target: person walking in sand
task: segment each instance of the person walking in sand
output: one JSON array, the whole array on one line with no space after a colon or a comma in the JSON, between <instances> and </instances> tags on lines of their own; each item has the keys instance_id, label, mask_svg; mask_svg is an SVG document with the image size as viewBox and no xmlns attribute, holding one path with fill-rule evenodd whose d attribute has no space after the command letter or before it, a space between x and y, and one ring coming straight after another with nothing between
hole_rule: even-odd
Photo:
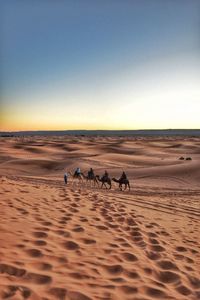
<instances>
[{"instance_id":1,"label":"person walking in sand","mask_svg":"<svg viewBox=\"0 0 200 300\"><path fill-rule=\"evenodd\" d=\"M68 181L68 176L69 176L67 172L65 172L64 175L64 181L66 185Z\"/></svg>"}]
</instances>

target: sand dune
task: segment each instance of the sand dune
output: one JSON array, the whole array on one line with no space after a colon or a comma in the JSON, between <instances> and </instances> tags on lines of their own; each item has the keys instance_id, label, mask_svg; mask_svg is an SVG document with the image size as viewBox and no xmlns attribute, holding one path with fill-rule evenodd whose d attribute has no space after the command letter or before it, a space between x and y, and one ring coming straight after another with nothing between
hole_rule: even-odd
<instances>
[{"instance_id":1,"label":"sand dune","mask_svg":"<svg viewBox=\"0 0 200 300\"><path fill-rule=\"evenodd\" d=\"M200 240L199 236L200 218L200 191L199 187L200 171L200 144L198 138L187 140L175 138L140 139L103 137L91 138L83 137L79 139L74 137L28 137L24 138L1 138L0 143L1 147L0 158L0 219L0 299L61 300L141 300L164 299L193 300L200 299ZM131 191L120 192L117 184L113 182L112 189L108 190L70 180L66 187L63 182L63 173L65 169L73 171L78 165L86 172L89 167L93 166L97 174L102 174L106 168L112 176L118 177L124 168L127 172L131 185ZM180 155L192 157L191 161L179 160Z\"/></svg>"}]
</instances>

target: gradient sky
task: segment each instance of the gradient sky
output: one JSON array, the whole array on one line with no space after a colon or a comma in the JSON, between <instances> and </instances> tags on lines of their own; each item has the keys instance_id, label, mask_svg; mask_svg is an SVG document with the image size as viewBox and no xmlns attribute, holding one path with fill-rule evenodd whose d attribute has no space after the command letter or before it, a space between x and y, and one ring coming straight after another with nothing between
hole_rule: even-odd
<instances>
[{"instance_id":1,"label":"gradient sky","mask_svg":"<svg viewBox=\"0 0 200 300\"><path fill-rule=\"evenodd\" d=\"M0 37L1 41L0 50L0 79L1 95L0 130L76 129L113 129L200 128L200 0L192 0L71 0L18 0L6 1L0 3L1 18Z\"/></svg>"}]
</instances>

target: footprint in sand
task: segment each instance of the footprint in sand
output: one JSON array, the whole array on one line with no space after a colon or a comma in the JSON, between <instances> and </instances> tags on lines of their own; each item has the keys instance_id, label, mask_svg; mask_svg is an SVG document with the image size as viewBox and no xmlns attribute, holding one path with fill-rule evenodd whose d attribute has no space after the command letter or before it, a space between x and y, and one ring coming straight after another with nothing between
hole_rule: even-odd
<instances>
[{"instance_id":1,"label":"footprint in sand","mask_svg":"<svg viewBox=\"0 0 200 300\"><path fill-rule=\"evenodd\" d=\"M120 287L120 288L124 294L128 295L135 294L138 292L138 288L133 286L128 285L124 285Z\"/></svg>"},{"instance_id":2,"label":"footprint in sand","mask_svg":"<svg viewBox=\"0 0 200 300\"><path fill-rule=\"evenodd\" d=\"M25 245L23 244L16 244L15 246L18 248L25 248Z\"/></svg>"},{"instance_id":3,"label":"footprint in sand","mask_svg":"<svg viewBox=\"0 0 200 300\"><path fill-rule=\"evenodd\" d=\"M132 229L132 231L130 233L131 236L134 237L139 237L140 236L141 238L142 234L140 233L140 229L139 228L136 228Z\"/></svg>"},{"instance_id":4,"label":"footprint in sand","mask_svg":"<svg viewBox=\"0 0 200 300\"><path fill-rule=\"evenodd\" d=\"M87 245L96 244L96 240L87 238L82 238L84 239L81 239L83 243Z\"/></svg>"},{"instance_id":5,"label":"footprint in sand","mask_svg":"<svg viewBox=\"0 0 200 300\"><path fill-rule=\"evenodd\" d=\"M194 269L192 267L188 266L184 266L185 269L190 272L194 271Z\"/></svg>"},{"instance_id":6,"label":"footprint in sand","mask_svg":"<svg viewBox=\"0 0 200 300\"><path fill-rule=\"evenodd\" d=\"M199 254L199 251L194 249L189 249L191 253L195 254Z\"/></svg>"},{"instance_id":7,"label":"footprint in sand","mask_svg":"<svg viewBox=\"0 0 200 300\"><path fill-rule=\"evenodd\" d=\"M157 234L152 232L148 232L147 234L148 236L154 238L152 237L157 237L158 235Z\"/></svg>"},{"instance_id":8,"label":"footprint in sand","mask_svg":"<svg viewBox=\"0 0 200 300\"><path fill-rule=\"evenodd\" d=\"M0 273L5 273L9 275L19 277L23 276L26 272L26 270L24 269L20 269L11 265L6 264L2 263L0 265Z\"/></svg>"},{"instance_id":9,"label":"footprint in sand","mask_svg":"<svg viewBox=\"0 0 200 300\"><path fill-rule=\"evenodd\" d=\"M177 287L176 290L181 294L185 296L187 296L191 294L191 290L185 286L183 285L181 285Z\"/></svg>"},{"instance_id":10,"label":"footprint in sand","mask_svg":"<svg viewBox=\"0 0 200 300\"><path fill-rule=\"evenodd\" d=\"M107 227L103 225L97 225L96 228L100 230L108 230L108 227Z\"/></svg>"},{"instance_id":11,"label":"footprint in sand","mask_svg":"<svg viewBox=\"0 0 200 300\"><path fill-rule=\"evenodd\" d=\"M37 240L32 242L35 243L33 244L40 246L46 246L47 244L47 242L43 240Z\"/></svg>"},{"instance_id":12,"label":"footprint in sand","mask_svg":"<svg viewBox=\"0 0 200 300\"><path fill-rule=\"evenodd\" d=\"M125 242L126 243L121 243L121 246L127 248L131 248L131 245L129 243Z\"/></svg>"},{"instance_id":13,"label":"footprint in sand","mask_svg":"<svg viewBox=\"0 0 200 300\"><path fill-rule=\"evenodd\" d=\"M169 236L169 232L168 234L165 230L161 230L160 233L160 234L165 236Z\"/></svg>"},{"instance_id":14,"label":"footprint in sand","mask_svg":"<svg viewBox=\"0 0 200 300\"><path fill-rule=\"evenodd\" d=\"M113 218L109 215L107 215L103 218L105 219L109 222L113 222Z\"/></svg>"},{"instance_id":15,"label":"footprint in sand","mask_svg":"<svg viewBox=\"0 0 200 300\"><path fill-rule=\"evenodd\" d=\"M79 225L77 225L71 230L74 232L84 232L85 231L83 227Z\"/></svg>"},{"instance_id":16,"label":"footprint in sand","mask_svg":"<svg viewBox=\"0 0 200 300\"><path fill-rule=\"evenodd\" d=\"M63 288L53 287L55 288L51 288L48 292L49 294L55 296L57 300L58 299L65 299L65 298L67 294L67 289Z\"/></svg>"},{"instance_id":17,"label":"footprint in sand","mask_svg":"<svg viewBox=\"0 0 200 300\"><path fill-rule=\"evenodd\" d=\"M138 261L137 255L136 257L134 254L128 252L124 252L123 254L122 252L122 256L126 261L133 262Z\"/></svg>"},{"instance_id":18,"label":"footprint in sand","mask_svg":"<svg viewBox=\"0 0 200 300\"><path fill-rule=\"evenodd\" d=\"M156 274L157 279L162 283L176 283L180 282L180 277L177 273L170 271L161 271Z\"/></svg>"},{"instance_id":19,"label":"footprint in sand","mask_svg":"<svg viewBox=\"0 0 200 300\"><path fill-rule=\"evenodd\" d=\"M35 263L31 264L31 267L36 268L38 270L44 271L48 271L52 269L52 265L48 263L42 262L38 262L40 263Z\"/></svg>"},{"instance_id":20,"label":"footprint in sand","mask_svg":"<svg viewBox=\"0 0 200 300\"><path fill-rule=\"evenodd\" d=\"M127 242L124 238L118 237L120 238L115 238L115 241L121 243Z\"/></svg>"},{"instance_id":21,"label":"footprint in sand","mask_svg":"<svg viewBox=\"0 0 200 300\"><path fill-rule=\"evenodd\" d=\"M68 209L70 210L69 211L73 213L78 213L80 211L77 209L72 207Z\"/></svg>"},{"instance_id":22,"label":"footprint in sand","mask_svg":"<svg viewBox=\"0 0 200 300\"><path fill-rule=\"evenodd\" d=\"M120 265L107 265L105 266L104 267L104 268L107 272L108 273L112 275L118 275L122 273L123 271L123 267Z\"/></svg>"},{"instance_id":23,"label":"footprint in sand","mask_svg":"<svg viewBox=\"0 0 200 300\"><path fill-rule=\"evenodd\" d=\"M40 250L36 249L30 249L26 250L26 252L29 256L34 258L41 257L43 256L42 252Z\"/></svg>"},{"instance_id":24,"label":"footprint in sand","mask_svg":"<svg viewBox=\"0 0 200 300\"><path fill-rule=\"evenodd\" d=\"M165 248L159 245L152 245L151 244L150 249L156 252L164 252L165 250Z\"/></svg>"},{"instance_id":25,"label":"footprint in sand","mask_svg":"<svg viewBox=\"0 0 200 300\"><path fill-rule=\"evenodd\" d=\"M173 261L167 260L161 260L157 262L157 264L161 269L166 270L178 270L178 269L177 265L172 262Z\"/></svg>"},{"instance_id":26,"label":"footprint in sand","mask_svg":"<svg viewBox=\"0 0 200 300\"><path fill-rule=\"evenodd\" d=\"M71 207L75 208L79 207L79 205L75 203L71 203Z\"/></svg>"},{"instance_id":27,"label":"footprint in sand","mask_svg":"<svg viewBox=\"0 0 200 300\"><path fill-rule=\"evenodd\" d=\"M182 260L186 257L184 255L178 254L175 253L174 256L176 260Z\"/></svg>"},{"instance_id":28,"label":"footprint in sand","mask_svg":"<svg viewBox=\"0 0 200 300\"><path fill-rule=\"evenodd\" d=\"M133 218L132 217L128 217L126 220L127 224L130 226L136 226L137 224Z\"/></svg>"},{"instance_id":29,"label":"footprint in sand","mask_svg":"<svg viewBox=\"0 0 200 300\"><path fill-rule=\"evenodd\" d=\"M161 258L160 254L158 252L150 251L146 251L146 253L147 257L151 260L157 260Z\"/></svg>"},{"instance_id":30,"label":"footprint in sand","mask_svg":"<svg viewBox=\"0 0 200 300\"><path fill-rule=\"evenodd\" d=\"M28 215L30 213L28 211L22 208L17 208L18 211L22 213L20 214Z\"/></svg>"},{"instance_id":31,"label":"footprint in sand","mask_svg":"<svg viewBox=\"0 0 200 300\"><path fill-rule=\"evenodd\" d=\"M35 231L34 233L33 231L33 236L39 238L47 238L48 236L49 235L45 232L41 231Z\"/></svg>"},{"instance_id":32,"label":"footprint in sand","mask_svg":"<svg viewBox=\"0 0 200 300\"><path fill-rule=\"evenodd\" d=\"M46 221L42 221L41 224L45 226L52 226L53 225L52 222Z\"/></svg>"},{"instance_id":33,"label":"footprint in sand","mask_svg":"<svg viewBox=\"0 0 200 300\"><path fill-rule=\"evenodd\" d=\"M151 272L153 272L151 268L147 267L146 267L142 269L144 270L144 272L149 275L153 273Z\"/></svg>"},{"instance_id":34,"label":"footprint in sand","mask_svg":"<svg viewBox=\"0 0 200 300\"><path fill-rule=\"evenodd\" d=\"M71 235L68 231L60 230L55 230L55 233L64 237L71 237Z\"/></svg>"},{"instance_id":35,"label":"footprint in sand","mask_svg":"<svg viewBox=\"0 0 200 300\"><path fill-rule=\"evenodd\" d=\"M91 278L95 279L92 277L87 275L80 272L72 272L74 273L69 273L69 276L76 279L80 280L89 279L93 279Z\"/></svg>"},{"instance_id":36,"label":"footprint in sand","mask_svg":"<svg viewBox=\"0 0 200 300\"><path fill-rule=\"evenodd\" d=\"M31 273L27 273L25 277L23 278L27 281L31 283L40 284L38 285L42 284L41 285L50 283L52 280L53 279L49 276L41 274L33 273L29 272Z\"/></svg>"},{"instance_id":37,"label":"footprint in sand","mask_svg":"<svg viewBox=\"0 0 200 300\"><path fill-rule=\"evenodd\" d=\"M194 262L194 260L188 257L185 257L186 262L190 264L193 264Z\"/></svg>"},{"instance_id":38,"label":"footprint in sand","mask_svg":"<svg viewBox=\"0 0 200 300\"><path fill-rule=\"evenodd\" d=\"M123 283L126 282L124 278L118 277L114 277L116 278L111 278L109 279L113 282L119 283Z\"/></svg>"},{"instance_id":39,"label":"footprint in sand","mask_svg":"<svg viewBox=\"0 0 200 300\"><path fill-rule=\"evenodd\" d=\"M135 271L125 271L124 273L128 278L132 279L136 279L140 278L139 274Z\"/></svg>"},{"instance_id":40,"label":"footprint in sand","mask_svg":"<svg viewBox=\"0 0 200 300\"><path fill-rule=\"evenodd\" d=\"M153 299L156 298L161 299L165 299L167 296L165 292L157 288L151 287L146 287L145 289L145 293L148 294L146 295L152 297Z\"/></svg>"},{"instance_id":41,"label":"footprint in sand","mask_svg":"<svg viewBox=\"0 0 200 300\"><path fill-rule=\"evenodd\" d=\"M181 252L186 252L187 250L185 247L181 246L177 246L176 249L176 251Z\"/></svg>"},{"instance_id":42,"label":"footprint in sand","mask_svg":"<svg viewBox=\"0 0 200 300\"><path fill-rule=\"evenodd\" d=\"M79 249L79 245L76 243L72 241L67 241L64 243L64 247L68 250L75 250Z\"/></svg>"},{"instance_id":43,"label":"footprint in sand","mask_svg":"<svg viewBox=\"0 0 200 300\"><path fill-rule=\"evenodd\" d=\"M67 293L67 298L68 296L69 300L91 300L93 299L89 297L82 293L74 291L71 291Z\"/></svg>"},{"instance_id":44,"label":"footprint in sand","mask_svg":"<svg viewBox=\"0 0 200 300\"><path fill-rule=\"evenodd\" d=\"M37 299L37 295L31 290L28 288L24 286L16 285L8 285L10 286L5 286L4 291L0 292L0 295L1 299L27 299L31 296L36 299Z\"/></svg>"},{"instance_id":45,"label":"footprint in sand","mask_svg":"<svg viewBox=\"0 0 200 300\"><path fill-rule=\"evenodd\" d=\"M71 220L71 216L65 216L61 218L61 221L65 222L66 224L66 222Z\"/></svg>"},{"instance_id":46,"label":"footprint in sand","mask_svg":"<svg viewBox=\"0 0 200 300\"><path fill-rule=\"evenodd\" d=\"M108 243L109 246L113 248L119 248L119 245L117 244L112 243Z\"/></svg>"},{"instance_id":47,"label":"footprint in sand","mask_svg":"<svg viewBox=\"0 0 200 300\"><path fill-rule=\"evenodd\" d=\"M101 221L101 219L97 217L94 217L94 220L97 221Z\"/></svg>"},{"instance_id":48,"label":"footprint in sand","mask_svg":"<svg viewBox=\"0 0 200 300\"><path fill-rule=\"evenodd\" d=\"M88 222L88 219L84 217L80 217L80 221L83 222Z\"/></svg>"},{"instance_id":49,"label":"footprint in sand","mask_svg":"<svg viewBox=\"0 0 200 300\"><path fill-rule=\"evenodd\" d=\"M108 227L116 229L119 228L119 225L113 223L107 222L105 222L105 225Z\"/></svg>"},{"instance_id":50,"label":"footprint in sand","mask_svg":"<svg viewBox=\"0 0 200 300\"><path fill-rule=\"evenodd\" d=\"M188 276L189 281L192 287L196 289L200 289L200 279L193 276Z\"/></svg>"},{"instance_id":51,"label":"footprint in sand","mask_svg":"<svg viewBox=\"0 0 200 300\"><path fill-rule=\"evenodd\" d=\"M149 238L149 240L150 244L157 245L159 244L158 240L154 238Z\"/></svg>"}]
</instances>

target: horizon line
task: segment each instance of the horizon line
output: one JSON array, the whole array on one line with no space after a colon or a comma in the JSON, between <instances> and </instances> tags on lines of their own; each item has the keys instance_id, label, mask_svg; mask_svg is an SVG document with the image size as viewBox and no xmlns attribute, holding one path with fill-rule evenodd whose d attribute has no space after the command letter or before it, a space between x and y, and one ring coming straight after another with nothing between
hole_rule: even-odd
<instances>
[{"instance_id":1,"label":"horizon line","mask_svg":"<svg viewBox=\"0 0 200 300\"><path fill-rule=\"evenodd\" d=\"M178 131L183 130L187 131L200 130L200 128L153 128L151 129L51 129L27 130L1 130L0 133L9 133L28 132L64 132L69 131L67 132L77 131L75 132L82 131L86 132L91 131L129 131L169 131L174 130Z\"/></svg>"}]
</instances>

